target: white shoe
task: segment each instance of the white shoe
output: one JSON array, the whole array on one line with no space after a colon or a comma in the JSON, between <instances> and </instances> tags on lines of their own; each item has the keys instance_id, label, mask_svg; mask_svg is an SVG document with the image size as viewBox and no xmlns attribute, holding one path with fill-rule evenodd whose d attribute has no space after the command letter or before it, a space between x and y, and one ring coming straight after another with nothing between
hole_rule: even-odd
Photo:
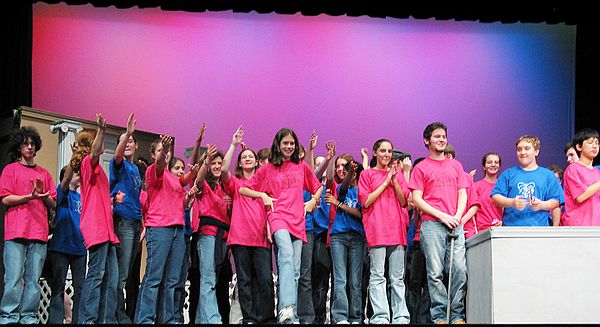
<instances>
[{"instance_id":1,"label":"white shoe","mask_svg":"<svg viewBox=\"0 0 600 327\"><path fill-rule=\"evenodd\" d=\"M335 324L350 324L348 320L341 320L343 321L339 321Z\"/></svg>"},{"instance_id":2,"label":"white shoe","mask_svg":"<svg viewBox=\"0 0 600 327\"><path fill-rule=\"evenodd\" d=\"M294 305L290 305L283 308L279 311L278 318L278 323L281 324L287 323L291 323L295 316L294 309Z\"/></svg>"}]
</instances>

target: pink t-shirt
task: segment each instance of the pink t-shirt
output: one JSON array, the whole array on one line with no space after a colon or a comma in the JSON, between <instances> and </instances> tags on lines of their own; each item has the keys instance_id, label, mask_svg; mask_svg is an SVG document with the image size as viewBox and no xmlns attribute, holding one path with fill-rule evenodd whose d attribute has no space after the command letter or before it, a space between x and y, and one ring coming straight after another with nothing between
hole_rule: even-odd
<instances>
[{"instance_id":1,"label":"pink t-shirt","mask_svg":"<svg viewBox=\"0 0 600 327\"><path fill-rule=\"evenodd\" d=\"M220 184L213 190L205 179L198 203L197 212L198 214L193 215L197 217L196 230L197 230L202 218L199 217L203 216L212 217L228 225L230 224L230 219L227 212L227 203L224 198L226 194ZM218 226L205 225L199 228L200 235L217 236ZM225 232L223 234L223 238L227 238L229 233Z\"/></svg>"},{"instance_id":2,"label":"pink t-shirt","mask_svg":"<svg viewBox=\"0 0 600 327\"><path fill-rule=\"evenodd\" d=\"M600 226L600 192L597 192L589 198L581 203L578 203L575 199L584 193L587 188L600 180L600 170L593 167L589 168L578 162L574 162L567 167L564 173L564 188L565 210L563 218L565 226Z\"/></svg>"},{"instance_id":3,"label":"pink t-shirt","mask_svg":"<svg viewBox=\"0 0 600 327\"><path fill-rule=\"evenodd\" d=\"M367 243L368 247L382 246L407 245L406 227L409 222L404 220L409 218L401 213L402 208L398 200L392 182L367 209L364 204L370 194L376 190L387 178L388 172L372 168L363 171L360 176L358 186L358 190L359 200L363 209L363 221ZM395 177L400 185L405 197L408 199L409 194L409 190L402 174L398 173Z\"/></svg>"},{"instance_id":4,"label":"pink t-shirt","mask_svg":"<svg viewBox=\"0 0 600 327\"><path fill-rule=\"evenodd\" d=\"M94 245L109 242L115 244L119 244L119 240L114 231L113 218L109 185L109 181L104 171L99 163L92 164L92 155L88 154L81 162L80 174L81 184L80 183L82 210L80 220L80 226L86 248L88 249Z\"/></svg>"},{"instance_id":5,"label":"pink t-shirt","mask_svg":"<svg viewBox=\"0 0 600 327\"><path fill-rule=\"evenodd\" d=\"M459 189L465 189L469 186L465 174L462 164L457 160L453 159L435 160L427 157L412 170L409 186L410 190L419 190L423 192L423 200L433 207L445 213L452 215L456 215L458 200L458 193ZM440 220L423 212L422 217L423 220Z\"/></svg>"},{"instance_id":6,"label":"pink t-shirt","mask_svg":"<svg viewBox=\"0 0 600 327\"><path fill-rule=\"evenodd\" d=\"M502 208L496 207L491 198L491 192L495 185L495 183L488 182L485 178L475 182L474 185L480 200L480 208L476 215L476 220L478 232L480 232L497 225L502 221L502 215L503 213Z\"/></svg>"},{"instance_id":7,"label":"pink t-shirt","mask_svg":"<svg viewBox=\"0 0 600 327\"><path fill-rule=\"evenodd\" d=\"M269 222L272 234L281 229L287 229L290 234L306 243L307 241L305 226L303 190L306 189L313 195L321 188L321 184L312 171L310 167L306 162L302 161L296 164L290 161L285 161L279 168L270 163L259 168L250 180L247 182L246 187L261 192L267 193L270 197L275 198L273 212L267 212Z\"/></svg>"},{"instance_id":8,"label":"pink t-shirt","mask_svg":"<svg viewBox=\"0 0 600 327\"><path fill-rule=\"evenodd\" d=\"M267 221L267 216L264 204L260 198L253 198L241 195L238 190L245 185L246 179L231 176L226 184L224 182L225 191L233 198L233 204L231 218L231 222L227 245L238 245L260 247L269 248L270 246L267 237L267 231L266 227Z\"/></svg>"},{"instance_id":9,"label":"pink t-shirt","mask_svg":"<svg viewBox=\"0 0 600 327\"><path fill-rule=\"evenodd\" d=\"M144 222L145 227L157 227L180 226L184 226L184 206L185 192L178 177L168 171L166 167L163 169L163 173L159 176L157 175L156 164L154 163L147 168L146 175L146 187L148 207Z\"/></svg>"},{"instance_id":10,"label":"pink t-shirt","mask_svg":"<svg viewBox=\"0 0 600 327\"><path fill-rule=\"evenodd\" d=\"M15 206L7 206L4 222L4 240L6 241L18 238L48 242L48 232L49 234L47 209L42 200L31 200L25 203ZM10 195L16 195L21 196L31 194L33 189L34 181L39 178L44 182L44 192L50 191L50 197L56 199L57 195L56 191L56 187L49 172L38 165L31 167L25 166L18 162L9 164L5 167L0 176L0 198Z\"/></svg>"},{"instance_id":11,"label":"pink t-shirt","mask_svg":"<svg viewBox=\"0 0 600 327\"><path fill-rule=\"evenodd\" d=\"M465 172L465 177L467 180L469 185L466 190L467 194L467 203L466 208L463 215L464 216L471 207L476 206L481 206L480 200L476 190L472 176ZM463 226L465 237L466 239L476 234L476 230L475 226L476 222L476 216L474 216Z\"/></svg>"}]
</instances>

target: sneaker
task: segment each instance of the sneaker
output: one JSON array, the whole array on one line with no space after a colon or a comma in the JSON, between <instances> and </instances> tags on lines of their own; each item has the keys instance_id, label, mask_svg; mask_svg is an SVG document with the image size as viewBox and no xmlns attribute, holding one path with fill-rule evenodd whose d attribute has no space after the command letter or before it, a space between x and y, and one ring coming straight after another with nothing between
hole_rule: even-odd
<instances>
[{"instance_id":1,"label":"sneaker","mask_svg":"<svg viewBox=\"0 0 600 327\"><path fill-rule=\"evenodd\" d=\"M460 319L453 321L452 324L466 324L465 320L461 319Z\"/></svg>"},{"instance_id":2,"label":"sneaker","mask_svg":"<svg viewBox=\"0 0 600 327\"><path fill-rule=\"evenodd\" d=\"M337 324L350 324L348 320L342 320L337 322L335 323Z\"/></svg>"},{"instance_id":3,"label":"sneaker","mask_svg":"<svg viewBox=\"0 0 600 327\"><path fill-rule=\"evenodd\" d=\"M448 324L448 322L444 321L438 321L434 322L434 324Z\"/></svg>"},{"instance_id":4,"label":"sneaker","mask_svg":"<svg viewBox=\"0 0 600 327\"><path fill-rule=\"evenodd\" d=\"M278 323L281 324L287 323L291 323L295 316L294 309L294 305L290 305L283 308L279 311L278 318Z\"/></svg>"}]
</instances>

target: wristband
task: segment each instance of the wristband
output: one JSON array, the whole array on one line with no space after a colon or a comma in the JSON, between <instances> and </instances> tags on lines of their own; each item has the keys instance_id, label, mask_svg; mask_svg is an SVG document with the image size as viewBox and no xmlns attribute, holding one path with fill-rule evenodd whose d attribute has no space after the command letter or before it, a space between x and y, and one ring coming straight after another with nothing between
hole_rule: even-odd
<instances>
[{"instance_id":1,"label":"wristband","mask_svg":"<svg viewBox=\"0 0 600 327\"><path fill-rule=\"evenodd\" d=\"M341 201L337 203L339 204L336 205L336 208L338 208L338 210L343 203Z\"/></svg>"}]
</instances>

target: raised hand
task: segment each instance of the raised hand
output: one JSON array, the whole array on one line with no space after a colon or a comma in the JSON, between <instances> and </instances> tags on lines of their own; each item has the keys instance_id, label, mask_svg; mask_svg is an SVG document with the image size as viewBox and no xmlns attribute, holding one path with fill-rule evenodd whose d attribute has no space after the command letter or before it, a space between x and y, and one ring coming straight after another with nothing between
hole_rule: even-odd
<instances>
[{"instance_id":1,"label":"raised hand","mask_svg":"<svg viewBox=\"0 0 600 327\"><path fill-rule=\"evenodd\" d=\"M200 145L205 136L206 128L206 123L204 122L202 122L202 124L200 132L196 140L197 143Z\"/></svg>"},{"instance_id":2,"label":"raised hand","mask_svg":"<svg viewBox=\"0 0 600 327\"><path fill-rule=\"evenodd\" d=\"M239 126L232 138L232 144L236 146L243 142L243 138L244 132L243 126Z\"/></svg>"},{"instance_id":3,"label":"raised hand","mask_svg":"<svg viewBox=\"0 0 600 327\"><path fill-rule=\"evenodd\" d=\"M96 122L98 127L103 130L106 129L106 121L102 114L101 113L97 113L99 114L96 114Z\"/></svg>"},{"instance_id":4,"label":"raised hand","mask_svg":"<svg viewBox=\"0 0 600 327\"><path fill-rule=\"evenodd\" d=\"M205 161L207 164L213 161L213 160L216 156L218 152L218 151L215 145L213 144L208 144L207 147L206 153L206 157Z\"/></svg>"},{"instance_id":5,"label":"raised hand","mask_svg":"<svg viewBox=\"0 0 600 327\"><path fill-rule=\"evenodd\" d=\"M330 160L336 155L336 145L335 141L330 140L326 142L326 157L329 161Z\"/></svg>"},{"instance_id":6,"label":"raised hand","mask_svg":"<svg viewBox=\"0 0 600 327\"><path fill-rule=\"evenodd\" d=\"M135 126L136 122L135 115L134 113L131 113L128 118L127 125L127 133L128 135L132 135L133 134L135 130Z\"/></svg>"},{"instance_id":7,"label":"raised hand","mask_svg":"<svg viewBox=\"0 0 600 327\"><path fill-rule=\"evenodd\" d=\"M361 158L368 158L368 149L366 148L361 148Z\"/></svg>"},{"instance_id":8,"label":"raised hand","mask_svg":"<svg viewBox=\"0 0 600 327\"><path fill-rule=\"evenodd\" d=\"M399 160L400 168L403 172L410 171L412 166L412 162L410 157L407 157L400 161Z\"/></svg>"},{"instance_id":9,"label":"raised hand","mask_svg":"<svg viewBox=\"0 0 600 327\"><path fill-rule=\"evenodd\" d=\"M311 136L309 144L309 148L310 150L314 150L316 148L318 139L318 136L314 130L313 129Z\"/></svg>"}]
</instances>

